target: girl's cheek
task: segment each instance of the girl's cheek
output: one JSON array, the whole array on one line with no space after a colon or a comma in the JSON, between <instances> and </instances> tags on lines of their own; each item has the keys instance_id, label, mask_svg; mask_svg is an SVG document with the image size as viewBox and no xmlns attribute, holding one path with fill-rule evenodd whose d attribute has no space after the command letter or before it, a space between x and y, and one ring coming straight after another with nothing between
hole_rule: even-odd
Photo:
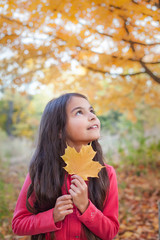
<instances>
[{"instance_id":1,"label":"girl's cheek","mask_svg":"<svg viewBox=\"0 0 160 240\"><path fill-rule=\"evenodd\" d=\"M97 118L97 119L99 123L99 128L101 128L101 123L98 117Z\"/></svg>"}]
</instances>

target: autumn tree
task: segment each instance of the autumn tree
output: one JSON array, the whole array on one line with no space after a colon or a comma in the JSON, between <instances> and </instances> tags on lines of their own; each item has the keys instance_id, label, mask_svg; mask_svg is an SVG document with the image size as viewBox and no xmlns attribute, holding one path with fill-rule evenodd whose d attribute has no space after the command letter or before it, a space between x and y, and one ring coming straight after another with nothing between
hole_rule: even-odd
<instances>
[{"instance_id":1,"label":"autumn tree","mask_svg":"<svg viewBox=\"0 0 160 240\"><path fill-rule=\"evenodd\" d=\"M134 110L139 102L145 102L152 107L160 107L160 40L159 36L160 30L160 4L158 0L149 1L139 0L112 0L102 1L98 0L88 1L81 0L77 1L60 0L54 1L45 0L11 1L4 0L1 4L0 12L1 24L1 37L0 41L1 47L0 63L1 83L1 89L27 86L33 82L38 82L44 84L53 83L55 92L73 91L77 91L85 93L89 96L92 102L96 101L99 112L103 113L110 109L118 109L123 112L128 110L128 117L134 119Z\"/></svg>"},{"instance_id":2,"label":"autumn tree","mask_svg":"<svg viewBox=\"0 0 160 240\"><path fill-rule=\"evenodd\" d=\"M26 95L22 96L21 94L17 93L13 93L9 90L8 89L0 100L0 129L1 129L6 132L9 136L20 136L20 137L24 136L29 138L33 138L34 135L37 131L40 119L44 106L44 101L40 98L42 97L43 98L45 96L41 95L43 94L34 96L30 95Z\"/></svg>"}]
</instances>

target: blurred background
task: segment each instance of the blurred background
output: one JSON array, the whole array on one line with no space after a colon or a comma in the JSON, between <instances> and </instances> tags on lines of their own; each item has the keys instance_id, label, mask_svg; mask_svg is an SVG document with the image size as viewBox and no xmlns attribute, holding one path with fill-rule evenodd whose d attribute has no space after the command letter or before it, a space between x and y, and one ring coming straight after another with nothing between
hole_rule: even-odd
<instances>
[{"instance_id":1,"label":"blurred background","mask_svg":"<svg viewBox=\"0 0 160 240\"><path fill-rule=\"evenodd\" d=\"M144 240L148 239L153 240L158 239L158 202L160 198L159 184L160 180L160 38L160 4L158 0L147 1L139 0L108 0L104 1L98 0L61 1L45 0L16 0L12 1L2 0L0 4L0 239L13 240L30 238L26 237L19 237L14 235L11 228L11 222L17 198L28 170L29 163L34 150L38 127L42 112L47 102L51 99L67 92L79 92L84 94L88 97L101 121L101 141L106 163L113 165L116 169L119 188L119 210L120 230L116 239Z\"/></svg>"}]
</instances>

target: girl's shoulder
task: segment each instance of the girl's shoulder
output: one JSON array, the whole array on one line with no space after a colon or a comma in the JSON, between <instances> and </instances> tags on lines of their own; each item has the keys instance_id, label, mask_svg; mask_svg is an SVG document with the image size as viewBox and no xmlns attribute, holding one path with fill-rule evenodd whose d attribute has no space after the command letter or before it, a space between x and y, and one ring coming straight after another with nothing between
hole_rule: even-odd
<instances>
[{"instance_id":1,"label":"girl's shoulder","mask_svg":"<svg viewBox=\"0 0 160 240\"><path fill-rule=\"evenodd\" d=\"M105 165L106 169L108 173L109 178L113 177L111 176L116 176L116 173L114 167L110 165L106 164Z\"/></svg>"},{"instance_id":2,"label":"girl's shoulder","mask_svg":"<svg viewBox=\"0 0 160 240\"><path fill-rule=\"evenodd\" d=\"M26 176L25 182L26 181L30 183L31 183L31 180L29 172L28 172Z\"/></svg>"},{"instance_id":3,"label":"girl's shoulder","mask_svg":"<svg viewBox=\"0 0 160 240\"><path fill-rule=\"evenodd\" d=\"M31 183L31 181L30 174L28 172L24 181L23 187L29 188L28 187Z\"/></svg>"}]
</instances>

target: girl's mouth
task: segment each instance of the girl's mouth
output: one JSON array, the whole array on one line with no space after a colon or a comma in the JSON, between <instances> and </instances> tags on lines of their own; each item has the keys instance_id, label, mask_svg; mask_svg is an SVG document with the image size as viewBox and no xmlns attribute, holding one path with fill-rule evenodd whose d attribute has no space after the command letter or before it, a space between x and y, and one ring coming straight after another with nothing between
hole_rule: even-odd
<instances>
[{"instance_id":1,"label":"girl's mouth","mask_svg":"<svg viewBox=\"0 0 160 240\"><path fill-rule=\"evenodd\" d=\"M96 124L92 125L92 126L88 128L88 130L92 129L96 129L99 128L97 124Z\"/></svg>"}]
</instances>

